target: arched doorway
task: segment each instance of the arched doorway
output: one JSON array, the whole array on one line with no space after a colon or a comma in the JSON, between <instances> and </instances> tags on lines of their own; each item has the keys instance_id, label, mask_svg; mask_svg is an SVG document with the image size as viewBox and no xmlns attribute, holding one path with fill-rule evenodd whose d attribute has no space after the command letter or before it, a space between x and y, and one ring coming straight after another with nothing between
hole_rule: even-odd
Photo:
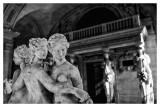
<instances>
[{"instance_id":1,"label":"arched doorway","mask_svg":"<svg viewBox=\"0 0 160 107\"><path fill-rule=\"evenodd\" d=\"M80 20L78 22L76 26L76 30L92 26L97 25L99 24L108 22L113 21L118 19L118 18L115 13L108 9L104 7L97 7L99 8L95 8L91 10L82 16Z\"/></svg>"}]
</instances>

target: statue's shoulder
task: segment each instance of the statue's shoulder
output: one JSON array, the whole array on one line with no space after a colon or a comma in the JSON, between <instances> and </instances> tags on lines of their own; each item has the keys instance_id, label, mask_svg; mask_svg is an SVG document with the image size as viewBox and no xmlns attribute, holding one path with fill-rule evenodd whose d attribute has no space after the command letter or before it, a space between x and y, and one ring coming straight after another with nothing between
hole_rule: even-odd
<instances>
[{"instance_id":1,"label":"statue's shoulder","mask_svg":"<svg viewBox=\"0 0 160 107\"><path fill-rule=\"evenodd\" d=\"M69 70L78 70L78 68L74 65L67 61L64 63L66 63L66 67L67 66Z\"/></svg>"}]
</instances>

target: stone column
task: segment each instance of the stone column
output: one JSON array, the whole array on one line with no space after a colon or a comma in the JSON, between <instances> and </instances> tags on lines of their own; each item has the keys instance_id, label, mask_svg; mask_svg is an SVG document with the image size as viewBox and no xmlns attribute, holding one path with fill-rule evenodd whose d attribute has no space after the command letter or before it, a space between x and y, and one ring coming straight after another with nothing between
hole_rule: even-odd
<instances>
[{"instance_id":1,"label":"stone column","mask_svg":"<svg viewBox=\"0 0 160 107\"><path fill-rule=\"evenodd\" d=\"M4 36L3 51L4 49L3 54L3 79L7 78L11 78L12 70L11 72L12 68L13 58L13 53L14 39L12 39L20 34L16 32L13 32L9 29L4 29Z\"/></svg>"}]
</instances>

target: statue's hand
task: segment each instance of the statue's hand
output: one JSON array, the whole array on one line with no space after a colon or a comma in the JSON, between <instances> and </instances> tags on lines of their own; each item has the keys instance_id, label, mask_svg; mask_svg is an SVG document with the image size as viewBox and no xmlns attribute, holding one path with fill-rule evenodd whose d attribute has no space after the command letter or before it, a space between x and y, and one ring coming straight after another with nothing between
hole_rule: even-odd
<instances>
[{"instance_id":1,"label":"statue's hand","mask_svg":"<svg viewBox=\"0 0 160 107\"><path fill-rule=\"evenodd\" d=\"M87 99L87 100L82 103L84 104L93 104L93 100L91 98Z\"/></svg>"},{"instance_id":2,"label":"statue's hand","mask_svg":"<svg viewBox=\"0 0 160 107\"><path fill-rule=\"evenodd\" d=\"M78 89L78 88L74 90L74 95L81 100L78 102L82 102L81 103L85 101L90 98L90 97L87 92L81 89Z\"/></svg>"},{"instance_id":3,"label":"statue's hand","mask_svg":"<svg viewBox=\"0 0 160 107\"><path fill-rule=\"evenodd\" d=\"M10 94L12 91L12 84L13 86L11 78L10 80L5 79L4 81L5 85L5 91L4 89L5 94Z\"/></svg>"}]
</instances>

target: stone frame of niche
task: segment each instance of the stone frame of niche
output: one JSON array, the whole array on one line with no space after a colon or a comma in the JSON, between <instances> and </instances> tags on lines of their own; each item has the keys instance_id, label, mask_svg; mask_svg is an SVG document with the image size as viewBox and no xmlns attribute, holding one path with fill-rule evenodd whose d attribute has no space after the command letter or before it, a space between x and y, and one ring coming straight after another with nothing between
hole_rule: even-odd
<instances>
[{"instance_id":1,"label":"stone frame of niche","mask_svg":"<svg viewBox=\"0 0 160 107\"><path fill-rule=\"evenodd\" d=\"M136 50L133 52L128 51L128 55L124 54L120 55L119 60L118 58L119 63L119 67L117 68L121 71L119 72L128 71L135 71L135 68L137 64L136 61Z\"/></svg>"},{"instance_id":2,"label":"stone frame of niche","mask_svg":"<svg viewBox=\"0 0 160 107\"><path fill-rule=\"evenodd\" d=\"M76 28L75 30L77 24L82 17L88 12L96 8L102 7L106 8L115 13L115 15L119 18L127 17L122 9L115 4L96 4L98 5L90 4L83 4L79 6L73 10L69 12L60 19L60 22L57 23L60 23L61 26L60 31L63 33L65 33L76 30ZM66 32L64 27L66 26L65 23L66 20L70 20L71 22L71 26L68 27L70 27L68 31L67 30Z\"/></svg>"}]
</instances>

